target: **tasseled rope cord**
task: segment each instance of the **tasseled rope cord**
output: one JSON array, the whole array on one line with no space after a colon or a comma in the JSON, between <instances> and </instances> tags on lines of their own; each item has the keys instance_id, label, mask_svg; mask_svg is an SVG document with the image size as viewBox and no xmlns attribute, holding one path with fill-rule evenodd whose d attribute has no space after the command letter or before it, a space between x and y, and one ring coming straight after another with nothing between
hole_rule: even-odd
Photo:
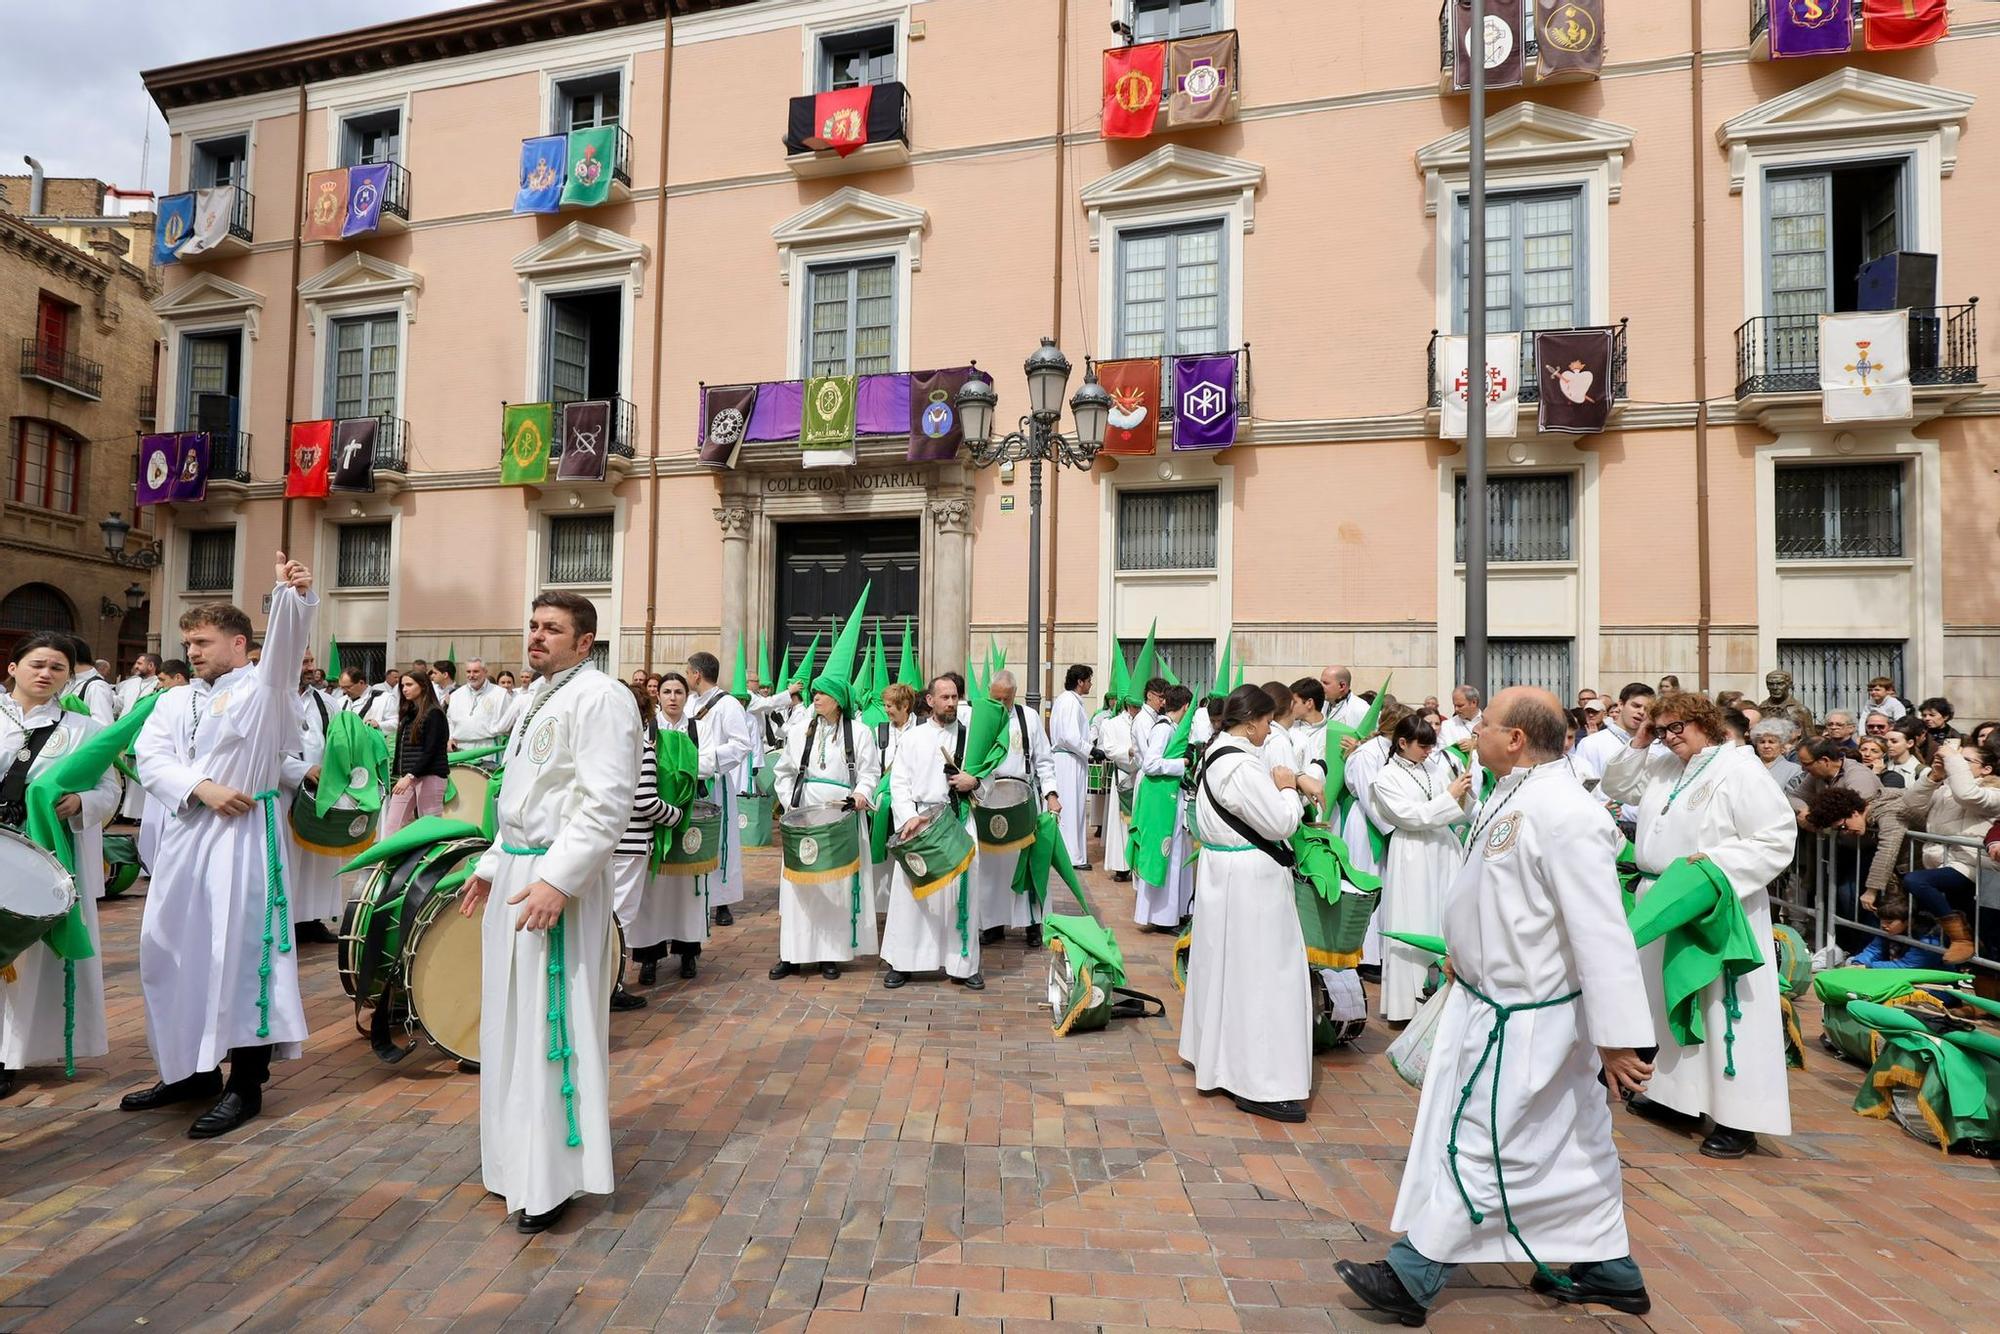
<instances>
[{"instance_id":1,"label":"tasseled rope cord","mask_svg":"<svg viewBox=\"0 0 2000 1334\"><path fill-rule=\"evenodd\" d=\"M276 812L277 790L271 790L258 794L255 799L263 806L266 862L264 919L259 970L259 992L257 1004L261 1016L256 1036L269 1037L271 958L274 942L279 953L289 953L292 947L288 900L284 888Z\"/></svg>"},{"instance_id":2,"label":"tasseled rope cord","mask_svg":"<svg viewBox=\"0 0 2000 1334\"><path fill-rule=\"evenodd\" d=\"M64 958L64 1054L65 1078L74 1079L76 1071L74 1052L75 1012L75 960Z\"/></svg>"},{"instance_id":3,"label":"tasseled rope cord","mask_svg":"<svg viewBox=\"0 0 2000 1334\"><path fill-rule=\"evenodd\" d=\"M549 930L548 998L549 1060L561 1062L562 1079L561 1086L567 1129L566 1144L577 1148L582 1142L575 1107L575 1091L571 1067L572 1048L569 1040L567 990L565 975L565 925L560 914Z\"/></svg>"},{"instance_id":4,"label":"tasseled rope cord","mask_svg":"<svg viewBox=\"0 0 2000 1334\"><path fill-rule=\"evenodd\" d=\"M962 874L958 878L957 926L961 939L961 958L969 958L969 923L968 874Z\"/></svg>"}]
</instances>

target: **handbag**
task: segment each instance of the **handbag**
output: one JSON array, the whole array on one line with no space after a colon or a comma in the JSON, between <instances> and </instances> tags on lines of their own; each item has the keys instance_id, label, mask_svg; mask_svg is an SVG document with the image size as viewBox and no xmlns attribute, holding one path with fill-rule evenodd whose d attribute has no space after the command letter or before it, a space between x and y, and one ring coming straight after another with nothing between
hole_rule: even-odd
<instances>
[{"instance_id":1,"label":"handbag","mask_svg":"<svg viewBox=\"0 0 2000 1334\"><path fill-rule=\"evenodd\" d=\"M1410 1023L1388 1048L1387 1057L1395 1072L1414 1088L1422 1089L1443 1011L1455 984L1448 981L1426 1000Z\"/></svg>"}]
</instances>

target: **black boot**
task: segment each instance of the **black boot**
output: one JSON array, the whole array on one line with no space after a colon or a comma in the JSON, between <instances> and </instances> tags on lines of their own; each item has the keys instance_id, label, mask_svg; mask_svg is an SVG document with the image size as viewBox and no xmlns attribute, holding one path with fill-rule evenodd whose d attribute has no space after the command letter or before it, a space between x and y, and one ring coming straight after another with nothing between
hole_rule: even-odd
<instances>
[{"instance_id":1,"label":"black boot","mask_svg":"<svg viewBox=\"0 0 2000 1334\"><path fill-rule=\"evenodd\" d=\"M1731 1128L1718 1123L1700 1145L1700 1151L1704 1156L1724 1160L1740 1159L1755 1150L1757 1143L1756 1134Z\"/></svg>"},{"instance_id":2,"label":"black boot","mask_svg":"<svg viewBox=\"0 0 2000 1334\"><path fill-rule=\"evenodd\" d=\"M562 1218L569 1206L570 1201L566 1201L545 1212L538 1214L532 1214L523 1210L516 1226L519 1232L529 1234L546 1231Z\"/></svg>"},{"instance_id":3,"label":"black boot","mask_svg":"<svg viewBox=\"0 0 2000 1334\"><path fill-rule=\"evenodd\" d=\"M1043 943L1042 927L1037 923L1026 928L1024 939L1024 946L1029 949L1036 949L1041 947Z\"/></svg>"},{"instance_id":4,"label":"black boot","mask_svg":"<svg viewBox=\"0 0 2000 1334\"><path fill-rule=\"evenodd\" d=\"M840 964L833 962L822 962L819 966L819 971L823 980L837 980L841 974Z\"/></svg>"},{"instance_id":5,"label":"black boot","mask_svg":"<svg viewBox=\"0 0 2000 1334\"><path fill-rule=\"evenodd\" d=\"M127 1094L121 1099L120 1108L129 1111L151 1110L181 1103L213 1099L222 1091L223 1081L219 1071L207 1071L170 1083L161 1081L146 1089Z\"/></svg>"},{"instance_id":6,"label":"black boot","mask_svg":"<svg viewBox=\"0 0 2000 1334\"><path fill-rule=\"evenodd\" d=\"M992 945L1000 942L1004 938L1005 926L991 926L982 930L980 934L980 942L984 945Z\"/></svg>"},{"instance_id":7,"label":"black boot","mask_svg":"<svg viewBox=\"0 0 2000 1334\"><path fill-rule=\"evenodd\" d=\"M730 926L734 924L733 914L729 906L725 905L714 909L713 916L713 923L717 926Z\"/></svg>"},{"instance_id":8,"label":"black boot","mask_svg":"<svg viewBox=\"0 0 2000 1334\"><path fill-rule=\"evenodd\" d=\"M640 964L638 979L640 985L649 987L655 985L657 978L657 960L648 959Z\"/></svg>"},{"instance_id":9,"label":"black boot","mask_svg":"<svg viewBox=\"0 0 2000 1334\"><path fill-rule=\"evenodd\" d=\"M684 980L694 979L697 975L698 953L690 953L681 955L681 960L678 970L678 976Z\"/></svg>"},{"instance_id":10,"label":"black boot","mask_svg":"<svg viewBox=\"0 0 2000 1334\"><path fill-rule=\"evenodd\" d=\"M3 1065L0 1065L0 1099L8 1098L14 1090L15 1084L14 1073Z\"/></svg>"},{"instance_id":11,"label":"black boot","mask_svg":"<svg viewBox=\"0 0 2000 1334\"><path fill-rule=\"evenodd\" d=\"M1643 1285L1636 1289L1618 1289L1606 1288L1578 1280L1576 1276L1576 1267L1572 1266L1568 1274L1571 1283L1566 1287L1547 1278L1539 1272L1532 1276L1530 1284L1532 1290L1567 1304L1604 1304L1627 1314L1644 1315L1650 1311L1650 1297Z\"/></svg>"},{"instance_id":12,"label":"black boot","mask_svg":"<svg viewBox=\"0 0 2000 1334\"><path fill-rule=\"evenodd\" d=\"M909 981L909 974L892 968L887 971L883 978L883 985L885 989L899 989Z\"/></svg>"},{"instance_id":13,"label":"black boot","mask_svg":"<svg viewBox=\"0 0 2000 1334\"><path fill-rule=\"evenodd\" d=\"M610 1011L623 1012L646 1008L648 1003L646 998L625 989L622 985L615 987L609 1003Z\"/></svg>"},{"instance_id":14,"label":"black boot","mask_svg":"<svg viewBox=\"0 0 2000 1334\"><path fill-rule=\"evenodd\" d=\"M1387 1261L1364 1264L1346 1260L1336 1262L1336 1272L1351 1290L1371 1309L1394 1317L1405 1327L1420 1327L1426 1324L1427 1310L1412 1298Z\"/></svg>"}]
</instances>

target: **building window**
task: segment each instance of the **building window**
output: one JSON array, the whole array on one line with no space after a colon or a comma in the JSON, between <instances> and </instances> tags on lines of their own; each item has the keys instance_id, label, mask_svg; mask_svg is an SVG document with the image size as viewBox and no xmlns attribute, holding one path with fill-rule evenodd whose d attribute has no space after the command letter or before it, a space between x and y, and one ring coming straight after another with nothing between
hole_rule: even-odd
<instances>
[{"instance_id":1,"label":"building window","mask_svg":"<svg viewBox=\"0 0 2000 1334\"><path fill-rule=\"evenodd\" d=\"M551 516L548 523L549 550L547 566L547 582L553 584L607 584L611 581L613 565L613 520L610 514Z\"/></svg>"},{"instance_id":2,"label":"building window","mask_svg":"<svg viewBox=\"0 0 2000 1334\"><path fill-rule=\"evenodd\" d=\"M1164 228L1120 232L1117 253L1117 355L1125 357L1159 357L1220 352L1226 345L1225 311L1226 269L1221 220Z\"/></svg>"},{"instance_id":3,"label":"building window","mask_svg":"<svg viewBox=\"0 0 2000 1334\"><path fill-rule=\"evenodd\" d=\"M1156 662L1170 668L1177 679L1191 690L1199 692L1209 685L1215 669L1217 650L1213 640L1155 639ZM1138 658L1144 647L1144 639L1120 640L1120 650L1129 664L1136 668ZM1134 681L1134 689L1143 689L1144 682ZM1156 666L1155 675L1167 675Z\"/></svg>"},{"instance_id":4,"label":"building window","mask_svg":"<svg viewBox=\"0 0 2000 1334\"><path fill-rule=\"evenodd\" d=\"M377 523L343 525L339 527L336 569L336 586L342 588L384 588L391 582L391 524Z\"/></svg>"},{"instance_id":5,"label":"building window","mask_svg":"<svg viewBox=\"0 0 2000 1334\"><path fill-rule=\"evenodd\" d=\"M187 560L185 590L190 593L228 593L233 589L236 533L234 528L187 530Z\"/></svg>"},{"instance_id":6,"label":"building window","mask_svg":"<svg viewBox=\"0 0 2000 1334\"><path fill-rule=\"evenodd\" d=\"M81 441L56 425L39 419L23 418L15 420L12 500L16 503L64 513L76 513Z\"/></svg>"},{"instance_id":7,"label":"building window","mask_svg":"<svg viewBox=\"0 0 2000 1334\"><path fill-rule=\"evenodd\" d=\"M379 642L354 642L342 641L339 645L342 669L354 669L360 673L360 679L365 683L376 683L381 681L385 675L387 663L386 644Z\"/></svg>"},{"instance_id":8,"label":"building window","mask_svg":"<svg viewBox=\"0 0 2000 1334\"><path fill-rule=\"evenodd\" d=\"M328 415L335 418L396 415L399 360L399 319L394 313L331 319L328 375L326 380L325 409Z\"/></svg>"},{"instance_id":9,"label":"building window","mask_svg":"<svg viewBox=\"0 0 2000 1334\"><path fill-rule=\"evenodd\" d=\"M1777 556L1782 559L1900 558L1904 553L1902 490L1904 471L1897 463L1790 467L1775 468Z\"/></svg>"},{"instance_id":10,"label":"building window","mask_svg":"<svg viewBox=\"0 0 2000 1334\"><path fill-rule=\"evenodd\" d=\"M599 671L607 673L611 672L610 653L610 645L608 640L599 640L593 644L589 654L590 660Z\"/></svg>"},{"instance_id":11,"label":"building window","mask_svg":"<svg viewBox=\"0 0 2000 1334\"><path fill-rule=\"evenodd\" d=\"M1214 32L1220 24L1220 0L1130 0L1129 20L1135 42L1154 42Z\"/></svg>"},{"instance_id":12,"label":"building window","mask_svg":"<svg viewBox=\"0 0 2000 1334\"><path fill-rule=\"evenodd\" d=\"M226 185L241 187L247 184L248 141L246 135L235 135L195 142L192 150L189 184L192 190Z\"/></svg>"},{"instance_id":13,"label":"building window","mask_svg":"<svg viewBox=\"0 0 2000 1334\"><path fill-rule=\"evenodd\" d=\"M1489 197L1486 217L1487 329L1499 333L1582 327L1589 324L1581 191L1568 190ZM1462 194L1458 199L1454 224L1454 333L1465 333L1468 307L1469 202ZM1531 340L1523 340L1523 359L1531 356Z\"/></svg>"},{"instance_id":14,"label":"building window","mask_svg":"<svg viewBox=\"0 0 2000 1334\"><path fill-rule=\"evenodd\" d=\"M1574 560L1573 475L1563 473L1540 475L1507 475L1489 478L1487 486L1488 506L1487 560L1497 562L1568 562ZM1466 477L1459 475L1455 487L1455 562L1464 563L1467 553L1466 508Z\"/></svg>"},{"instance_id":15,"label":"building window","mask_svg":"<svg viewBox=\"0 0 2000 1334\"><path fill-rule=\"evenodd\" d=\"M1836 641L1780 640L1777 651L1779 669L1792 675L1796 696L1819 718L1832 709L1864 710L1868 702L1867 682L1880 675L1900 684L1904 682L1904 644L1900 641L1840 640Z\"/></svg>"},{"instance_id":16,"label":"building window","mask_svg":"<svg viewBox=\"0 0 2000 1334\"><path fill-rule=\"evenodd\" d=\"M568 402L621 397L622 332L623 304L621 289L615 287L548 296L543 391L546 399L559 405Z\"/></svg>"},{"instance_id":17,"label":"building window","mask_svg":"<svg viewBox=\"0 0 2000 1334\"><path fill-rule=\"evenodd\" d=\"M401 158L401 113L399 109L390 108L346 117L341 125L341 166L382 163L398 163Z\"/></svg>"},{"instance_id":18,"label":"building window","mask_svg":"<svg viewBox=\"0 0 2000 1334\"><path fill-rule=\"evenodd\" d=\"M1123 490L1118 493L1117 566L1118 571L1209 570L1216 568L1219 496L1215 487L1180 490Z\"/></svg>"},{"instance_id":19,"label":"building window","mask_svg":"<svg viewBox=\"0 0 2000 1334\"><path fill-rule=\"evenodd\" d=\"M222 334L188 335L183 339L181 365L182 388L179 421L184 428L233 430L240 369L241 332L233 330Z\"/></svg>"},{"instance_id":20,"label":"building window","mask_svg":"<svg viewBox=\"0 0 2000 1334\"><path fill-rule=\"evenodd\" d=\"M808 376L886 373L894 369L895 327L895 260L882 259L810 267L808 271L808 324L803 361Z\"/></svg>"},{"instance_id":21,"label":"building window","mask_svg":"<svg viewBox=\"0 0 2000 1334\"><path fill-rule=\"evenodd\" d=\"M864 29L821 36L819 43L818 79L817 90L822 92L876 85L896 80L898 76L894 25L882 25Z\"/></svg>"},{"instance_id":22,"label":"building window","mask_svg":"<svg viewBox=\"0 0 2000 1334\"><path fill-rule=\"evenodd\" d=\"M1533 686L1547 690L1561 700L1573 699L1574 641L1568 638L1490 638L1488 642L1487 679L1489 696L1505 687L1519 685ZM1464 682L1467 675L1463 638L1458 638L1455 649L1454 681Z\"/></svg>"},{"instance_id":23,"label":"building window","mask_svg":"<svg viewBox=\"0 0 2000 1334\"><path fill-rule=\"evenodd\" d=\"M1855 310L1858 306L1857 275L1863 265L1904 247L1911 228L1905 197L1907 159L1789 172L1770 172L1765 179L1767 226L1767 315L1807 316ZM1816 321L1800 320L1801 329L1810 324L1816 340Z\"/></svg>"},{"instance_id":24,"label":"building window","mask_svg":"<svg viewBox=\"0 0 2000 1334\"><path fill-rule=\"evenodd\" d=\"M37 296L36 344L44 354L58 357L71 351L71 335L76 307L52 294L44 292Z\"/></svg>"},{"instance_id":25,"label":"building window","mask_svg":"<svg viewBox=\"0 0 2000 1334\"><path fill-rule=\"evenodd\" d=\"M622 79L619 72L612 71L558 80L555 84L555 133L602 126L613 126L620 124Z\"/></svg>"}]
</instances>

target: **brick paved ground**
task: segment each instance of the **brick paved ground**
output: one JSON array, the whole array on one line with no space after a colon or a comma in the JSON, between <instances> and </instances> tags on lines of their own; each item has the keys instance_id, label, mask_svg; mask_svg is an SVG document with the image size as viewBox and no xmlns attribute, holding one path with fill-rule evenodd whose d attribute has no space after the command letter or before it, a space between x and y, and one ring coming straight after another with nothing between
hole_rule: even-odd
<instances>
[{"instance_id":1,"label":"brick paved ground","mask_svg":"<svg viewBox=\"0 0 2000 1334\"><path fill-rule=\"evenodd\" d=\"M477 1082L438 1058L379 1066L352 1027L327 945L307 948L305 977L313 1036L303 1061L279 1066L260 1121L221 1142L185 1140L187 1113L121 1114L117 1097L148 1082L135 959L138 899L105 905L114 1055L68 1082L40 1071L0 1108L0 1327L15 1329L349 1328L990 1329L1053 1321L1070 1328L1369 1329L1333 1272L1336 1258L1379 1255L1416 1101L1380 1059L1384 1031L1322 1061L1309 1124L1282 1128L1198 1095L1174 1055L1175 1019L1119 1024L1097 1036L1052 1040L1042 1002L1043 966L1013 943L989 953L984 996L925 981L885 993L874 970L769 983L777 924L774 889L764 888L719 935L695 984L663 983L648 1010L613 1022L618 1194L579 1206L556 1233L521 1237L478 1185ZM1848 1109L1857 1073L1817 1052L1792 1084L1796 1137L1739 1165L1703 1161L1689 1140L1620 1116L1634 1244L1656 1299L1648 1321L1565 1315L1518 1289L1522 1268L1476 1267L1432 1324L1445 1331L1596 1323L1662 1329L2000 1329L2000 1178L1991 1164L1948 1158ZM1168 938L1119 926L1135 985L1168 994ZM1097 875L1097 899L1122 919L1131 898ZM772 884L771 854L757 853L752 883Z\"/></svg>"}]
</instances>

